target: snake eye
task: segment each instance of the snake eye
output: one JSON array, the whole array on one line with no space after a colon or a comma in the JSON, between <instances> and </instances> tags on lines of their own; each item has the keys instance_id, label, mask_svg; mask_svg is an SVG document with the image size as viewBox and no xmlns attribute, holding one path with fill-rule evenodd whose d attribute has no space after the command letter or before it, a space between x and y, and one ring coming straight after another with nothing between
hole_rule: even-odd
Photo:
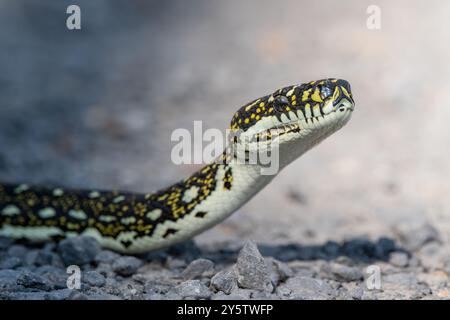
<instances>
[{"instance_id":1,"label":"snake eye","mask_svg":"<svg viewBox=\"0 0 450 320\"><path fill-rule=\"evenodd\" d=\"M280 96L282 95L275 97L275 101L277 105L282 106L289 105L289 100L284 96Z\"/></svg>"},{"instance_id":2,"label":"snake eye","mask_svg":"<svg viewBox=\"0 0 450 320\"><path fill-rule=\"evenodd\" d=\"M322 86L320 89L320 94L322 99L325 99L332 95L331 89L327 86Z\"/></svg>"}]
</instances>

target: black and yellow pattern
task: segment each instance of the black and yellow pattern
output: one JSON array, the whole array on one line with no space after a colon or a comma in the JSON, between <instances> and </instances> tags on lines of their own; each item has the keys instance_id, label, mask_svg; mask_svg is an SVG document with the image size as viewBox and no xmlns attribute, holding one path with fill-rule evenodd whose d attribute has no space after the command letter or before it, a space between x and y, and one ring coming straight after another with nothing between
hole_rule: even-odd
<instances>
[{"instance_id":1,"label":"black and yellow pattern","mask_svg":"<svg viewBox=\"0 0 450 320\"><path fill-rule=\"evenodd\" d=\"M321 113L327 99L333 99L337 102L339 102L336 97L341 96L353 101L350 85L347 81L333 78L329 78L316 81L313 81L299 85L295 85L282 88L269 95L262 97L251 102L239 109L234 115L231 122L231 129L245 131L261 119L265 117L276 116L281 122L281 116L290 112L302 112L305 117L308 117L308 113L313 114L316 112Z\"/></svg>"},{"instance_id":2,"label":"black and yellow pattern","mask_svg":"<svg viewBox=\"0 0 450 320\"><path fill-rule=\"evenodd\" d=\"M149 194L135 194L116 191L96 191L70 190L58 188L52 189L22 185L12 185L6 184L0 185L0 228L4 225L35 227L56 227L65 232L72 232L79 234L88 228L96 228L103 237L117 238L121 232L134 231L136 238L143 236L152 236L157 225L169 221L175 221L192 212L195 207L210 196L217 186L216 176L219 166L227 166L220 164L210 164L186 179L158 192ZM231 188L232 175L230 167L226 172L224 184L227 189ZM170 227L162 237L167 237L179 231ZM197 217L203 218L208 212L196 212ZM121 244L128 247L132 242L126 241Z\"/></svg>"}]
</instances>

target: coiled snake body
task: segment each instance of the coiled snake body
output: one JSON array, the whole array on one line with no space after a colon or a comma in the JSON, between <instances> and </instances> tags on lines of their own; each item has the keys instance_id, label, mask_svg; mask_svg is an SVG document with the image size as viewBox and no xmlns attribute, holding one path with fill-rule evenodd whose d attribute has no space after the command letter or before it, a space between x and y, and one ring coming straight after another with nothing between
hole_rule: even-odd
<instances>
[{"instance_id":1,"label":"coiled snake body","mask_svg":"<svg viewBox=\"0 0 450 320\"><path fill-rule=\"evenodd\" d=\"M135 194L116 191L53 189L17 184L0 184L0 235L36 241L44 241L78 235L88 235L97 239L103 247L126 253L136 253L159 249L190 238L225 219L271 181L274 175L262 174L263 165L260 161L252 162L247 158L237 162L236 151L243 146L246 156L251 150L268 148L269 143L276 143L281 169L315 145L340 128L349 120L354 107L354 102L349 83L340 79L325 79L283 88L271 94L255 100L239 109L232 118L231 130L239 134L234 135L219 161L207 165L191 176L169 187L154 193Z\"/></svg>"}]
</instances>

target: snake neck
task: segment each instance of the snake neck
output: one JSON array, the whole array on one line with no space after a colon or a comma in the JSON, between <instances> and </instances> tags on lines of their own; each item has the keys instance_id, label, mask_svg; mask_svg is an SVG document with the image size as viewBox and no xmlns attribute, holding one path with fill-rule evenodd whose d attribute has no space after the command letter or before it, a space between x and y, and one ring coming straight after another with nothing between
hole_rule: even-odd
<instances>
[{"instance_id":1,"label":"snake neck","mask_svg":"<svg viewBox=\"0 0 450 320\"><path fill-rule=\"evenodd\" d=\"M144 252L169 246L187 239L220 222L245 203L274 177L261 175L259 166L234 163L211 163L187 178L155 193L137 194L115 191L78 190L59 188L52 189L35 186L0 184L0 235L36 241L45 241L79 235L87 235L96 238L102 246L121 252L132 253Z\"/></svg>"}]
</instances>

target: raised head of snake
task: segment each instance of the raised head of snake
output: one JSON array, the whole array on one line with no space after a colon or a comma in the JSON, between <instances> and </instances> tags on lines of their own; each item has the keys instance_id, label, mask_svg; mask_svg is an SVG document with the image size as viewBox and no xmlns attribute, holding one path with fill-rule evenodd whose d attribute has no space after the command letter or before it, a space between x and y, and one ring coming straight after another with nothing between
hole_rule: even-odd
<instances>
[{"instance_id":1,"label":"raised head of snake","mask_svg":"<svg viewBox=\"0 0 450 320\"><path fill-rule=\"evenodd\" d=\"M237 133L234 142L244 153L255 153L254 162L264 165L263 161L258 161L258 152L264 152L270 150L275 151L272 156L277 155L273 160L279 159L281 167L285 166L315 145L340 128L349 120L354 107L354 102L349 83L340 79L325 79L317 81L313 81L299 85L289 86L278 90L271 94L255 100L239 109L232 118L231 129Z\"/></svg>"},{"instance_id":2,"label":"raised head of snake","mask_svg":"<svg viewBox=\"0 0 450 320\"><path fill-rule=\"evenodd\" d=\"M226 218L250 199L270 181L279 170L265 175L261 169L267 166L260 159L253 163L245 158L246 152L251 153L256 150L270 151L272 160L275 150L282 168L344 125L349 120L354 107L354 102L349 83L339 79L325 79L282 88L271 94L255 100L239 109L232 118L231 129L234 135L221 160L207 165L187 178L155 193L132 193L117 191L83 190L30 186L26 184L0 184L0 235L36 241L45 241L79 235L91 236L98 240L104 247L126 253L138 253L165 247L192 237ZM235 161L238 148L244 149L244 161Z\"/></svg>"}]
</instances>

